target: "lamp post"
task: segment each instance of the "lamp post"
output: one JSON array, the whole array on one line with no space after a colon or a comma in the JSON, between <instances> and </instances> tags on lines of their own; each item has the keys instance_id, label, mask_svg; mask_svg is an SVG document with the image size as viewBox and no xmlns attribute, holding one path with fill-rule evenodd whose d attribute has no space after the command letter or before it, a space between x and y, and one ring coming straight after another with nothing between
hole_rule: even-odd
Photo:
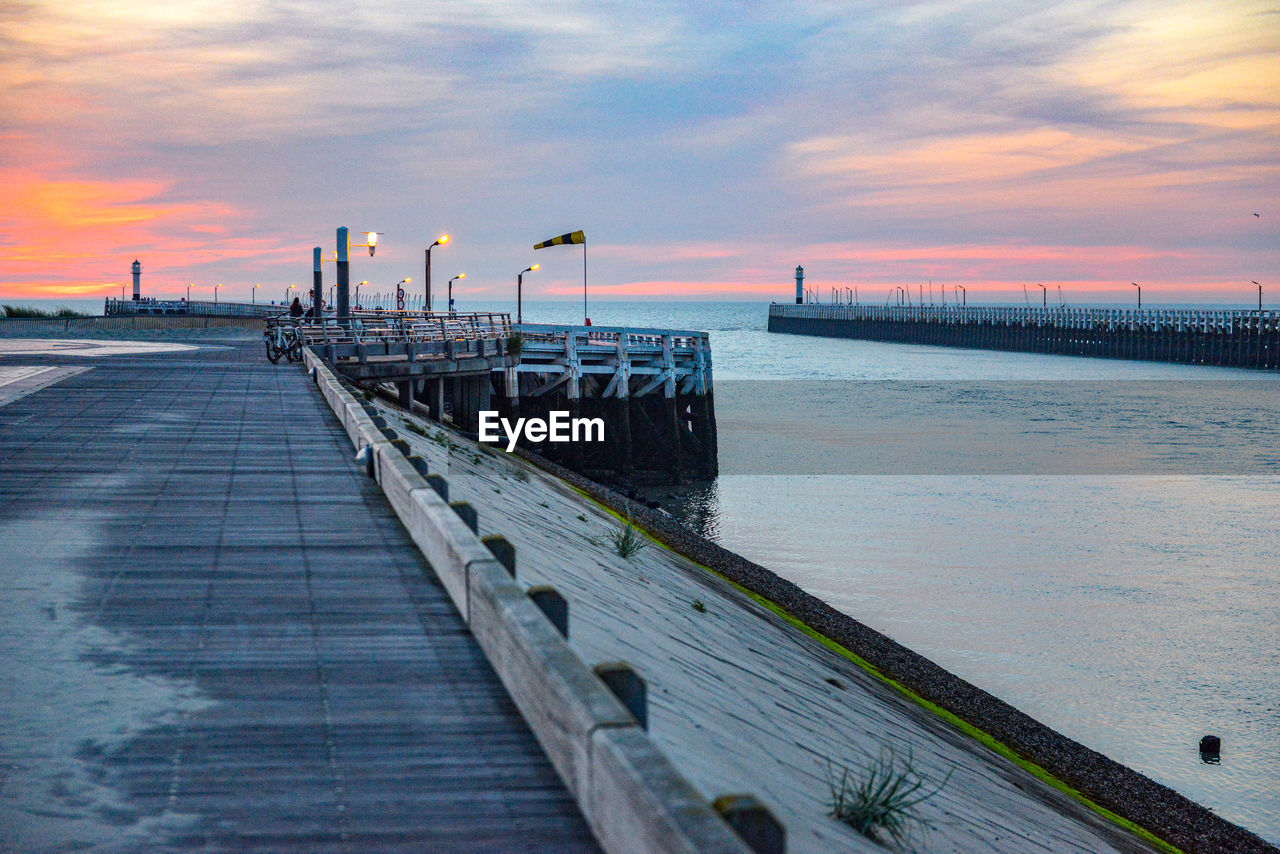
<instances>
[{"instance_id":1,"label":"lamp post","mask_svg":"<svg viewBox=\"0 0 1280 854\"><path fill-rule=\"evenodd\" d=\"M286 306L290 305L289 295L292 290L296 289L297 285L292 284L287 287L285 294L284 301Z\"/></svg>"},{"instance_id":2,"label":"lamp post","mask_svg":"<svg viewBox=\"0 0 1280 854\"><path fill-rule=\"evenodd\" d=\"M223 286L221 282L214 285L214 298L215 306L218 302L218 290Z\"/></svg>"},{"instance_id":3,"label":"lamp post","mask_svg":"<svg viewBox=\"0 0 1280 854\"><path fill-rule=\"evenodd\" d=\"M1047 309L1047 288L1043 284L1037 283L1037 287L1041 287L1042 291L1042 309Z\"/></svg>"},{"instance_id":4,"label":"lamp post","mask_svg":"<svg viewBox=\"0 0 1280 854\"><path fill-rule=\"evenodd\" d=\"M195 283L189 283L187 286L187 290L186 301L190 304L190 293L191 287L193 287Z\"/></svg>"},{"instance_id":5,"label":"lamp post","mask_svg":"<svg viewBox=\"0 0 1280 854\"><path fill-rule=\"evenodd\" d=\"M396 307L398 312L402 312L405 311L405 292L402 286L410 282L410 278L406 278L399 281L396 286Z\"/></svg>"},{"instance_id":6,"label":"lamp post","mask_svg":"<svg viewBox=\"0 0 1280 854\"><path fill-rule=\"evenodd\" d=\"M1262 285L1255 281L1251 282L1258 287L1258 311L1261 312L1263 308L1263 304Z\"/></svg>"},{"instance_id":7,"label":"lamp post","mask_svg":"<svg viewBox=\"0 0 1280 854\"><path fill-rule=\"evenodd\" d=\"M540 264L534 264L519 272L517 279L517 323L522 323L522 281L524 273L535 271L540 269Z\"/></svg>"},{"instance_id":8,"label":"lamp post","mask_svg":"<svg viewBox=\"0 0 1280 854\"><path fill-rule=\"evenodd\" d=\"M251 304L256 305L256 290L261 286L260 282L252 285L251 292Z\"/></svg>"},{"instance_id":9,"label":"lamp post","mask_svg":"<svg viewBox=\"0 0 1280 854\"><path fill-rule=\"evenodd\" d=\"M362 232L367 238L366 244L351 244L349 240L349 229L345 226L337 228L336 237L337 241L336 252L336 315L338 323L345 327L350 325L350 298L349 259L349 248L368 248L371 256L376 252L378 232Z\"/></svg>"},{"instance_id":10,"label":"lamp post","mask_svg":"<svg viewBox=\"0 0 1280 854\"><path fill-rule=\"evenodd\" d=\"M1141 286L1135 282L1131 282L1131 285L1137 288L1137 307L1140 311L1141 307Z\"/></svg>"},{"instance_id":11,"label":"lamp post","mask_svg":"<svg viewBox=\"0 0 1280 854\"><path fill-rule=\"evenodd\" d=\"M447 244L451 237L447 234L442 234L426 249L425 256L425 294L424 311L430 311L432 303L431 286L431 250L437 246Z\"/></svg>"},{"instance_id":12,"label":"lamp post","mask_svg":"<svg viewBox=\"0 0 1280 854\"><path fill-rule=\"evenodd\" d=\"M358 311L361 307L360 298L360 288L364 285L368 285L368 280L363 280L356 285L355 303L355 307Z\"/></svg>"},{"instance_id":13,"label":"lamp post","mask_svg":"<svg viewBox=\"0 0 1280 854\"><path fill-rule=\"evenodd\" d=\"M955 287L959 289L961 293L962 303L962 307L967 307L967 290L965 286L955 285Z\"/></svg>"},{"instance_id":14,"label":"lamp post","mask_svg":"<svg viewBox=\"0 0 1280 854\"><path fill-rule=\"evenodd\" d=\"M452 297L452 290L453 282L465 278L465 273L459 273L458 275L450 279L448 283L447 302L447 309L450 314L454 313L454 301Z\"/></svg>"}]
</instances>

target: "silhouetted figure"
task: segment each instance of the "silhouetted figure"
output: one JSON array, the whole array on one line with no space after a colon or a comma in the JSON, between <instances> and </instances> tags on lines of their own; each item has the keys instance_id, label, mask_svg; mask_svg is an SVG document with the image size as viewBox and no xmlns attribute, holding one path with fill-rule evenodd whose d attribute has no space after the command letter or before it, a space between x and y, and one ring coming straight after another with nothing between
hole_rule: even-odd
<instances>
[{"instance_id":1,"label":"silhouetted figure","mask_svg":"<svg viewBox=\"0 0 1280 854\"><path fill-rule=\"evenodd\" d=\"M300 299L295 297L290 306L289 311L290 317L299 318L303 316L304 311L301 304Z\"/></svg>"}]
</instances>

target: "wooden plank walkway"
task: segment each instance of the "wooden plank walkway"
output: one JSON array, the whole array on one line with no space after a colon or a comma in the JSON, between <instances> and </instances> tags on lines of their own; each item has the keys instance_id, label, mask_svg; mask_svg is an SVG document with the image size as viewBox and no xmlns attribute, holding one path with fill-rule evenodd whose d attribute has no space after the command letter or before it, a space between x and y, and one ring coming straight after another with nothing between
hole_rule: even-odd
<instances>
[{"instance_id":1,"label":"wooden plank walkway","mask_svg":"<svg viewBox=\"0 0 1280 854\"><path fill-rule=\"evenodd\" d=\"M0 850L164 849L596 851L590 830L377 486L357 471L348 439L299 367L267 364L258 341L224 349L79 360L63 355L1 357L0 366L91 364L89 369L0 407L0 809Z\"/></svg>"}]
</instances>

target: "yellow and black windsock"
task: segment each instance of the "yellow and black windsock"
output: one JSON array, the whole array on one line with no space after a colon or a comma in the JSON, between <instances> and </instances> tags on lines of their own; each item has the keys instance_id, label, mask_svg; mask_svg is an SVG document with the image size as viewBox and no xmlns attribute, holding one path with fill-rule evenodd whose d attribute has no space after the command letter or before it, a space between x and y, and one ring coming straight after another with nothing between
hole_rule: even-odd
<instances>
[{"instance_id":1,"label":"yellow and black windsock","mask_svg":"<svg viewBox=\"0 0 1280 854\"><path fill-rule=\"evenodd\" d=\"M572 232L555 237L533 245L535 250L557 245L581 244L585 244L585 236L582 230Z\"/></svg>"}]
</instances>

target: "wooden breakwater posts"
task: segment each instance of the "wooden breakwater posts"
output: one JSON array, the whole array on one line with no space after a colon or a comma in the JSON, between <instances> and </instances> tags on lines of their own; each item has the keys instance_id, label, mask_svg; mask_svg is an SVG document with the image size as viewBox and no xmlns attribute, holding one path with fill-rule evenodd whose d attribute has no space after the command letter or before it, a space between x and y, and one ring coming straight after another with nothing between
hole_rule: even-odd
<instances>
[{"instance_id":1,"label":"wooden breakwater posts","mask_svg":"<svg viewBox=\"0 0 1280 854\"><path fill-rule=\"evenodd\" d=\"M1144 310L1049 307L879 306L813 303L800 305L771 304L767 328L773 332L894 342L1138 360L1146 360L1280 370L1280 311L1148 309Z\"/></svg>"},{"instance_id":2,"label":"wooden breakwater posts","mask_svg":"<svg viewBox=\"0 0 1280 854\"><path fill-rule=\"evenodd\" d=\"M476 435L480 411L494 411L504 418L549 418L552 412L567 412L569 418L601 418L605 425L603 441L532 444L531 449L588 477L623 484L665 483L716 477L718 464L711 354L707 333L674 330L511 323L508 314L497 313L374 312L354 315L349 327L330 322L298 324L299 335L342 375L361 384L394 383L402 406L423 405L437 421L448 415L455 427Z\"/></svg>"},{"instance_id":3,"label":"wooden breakwater posts","mask_svg":"<svg viewBox=\"0 0 1280 854\"><path fill-rule=\"evenodd\" d=\"M554 461L595 479L623 483L664 483L716 477L718 462L711 352L707 333L664 329L518 324L520 362L494 375L497 409L506 417L547 417L552 411L568 411L571 417L602 418L605 423L604 442L542 443L531 448Z\"/></svg>"}]
</instances>

